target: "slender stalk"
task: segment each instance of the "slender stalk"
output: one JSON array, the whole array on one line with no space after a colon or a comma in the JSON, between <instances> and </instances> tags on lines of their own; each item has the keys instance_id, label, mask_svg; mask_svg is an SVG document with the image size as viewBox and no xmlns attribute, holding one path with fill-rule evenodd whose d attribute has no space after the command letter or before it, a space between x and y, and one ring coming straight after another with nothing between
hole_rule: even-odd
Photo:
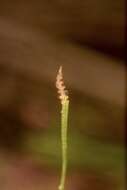
<instances>
[{"instance_id":1,"label":"slender stalk","mask_svg":"<svg viewBox=\"0 0 127 190\"><path fill-rule=\"evenodd\" d=\"M60 190L64 190L65 188L65 183L67 168L67 146L68 148L67 140L67 136L68 120L69 103L69 99L67 94L67 90L65 90L65 86L63 80L62 67L60 67L60 68L57 75L56 82L56 86L58 90L59 98L61 102L62 107L61 110L61 141L62 157L62 168L61 173L60 184L58 188Z\"/></svg>"},{"instance_id":2,"label":"slender stalk","mask_svg":"<svg viewBox=\"0 0 127 190\"><path fill-rule=\"evenodd\" d=\"M61 119L61 133L62 149L62 166L61 177L60 181L59 190L64 190L65 182L67 167L67 134L68 118L68 114L69 104L69 100L67 100L62 104Z\"/></svg>"}]
</instances>

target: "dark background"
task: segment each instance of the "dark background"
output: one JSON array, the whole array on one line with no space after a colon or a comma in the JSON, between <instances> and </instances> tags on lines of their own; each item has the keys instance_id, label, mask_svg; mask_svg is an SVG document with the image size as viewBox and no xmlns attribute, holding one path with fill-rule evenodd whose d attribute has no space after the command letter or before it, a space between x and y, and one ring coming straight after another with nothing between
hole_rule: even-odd
<instances>
[{"instance_id":1,"label":"dark background","mask_svg":"<svg viewBox=\"0 0 127 190\"><path fill-rule=\"evenodd\" d=\"M67 185L66 189L81 190L124 190L124 128L125 106L125 66L124 62L125 50L125 14L124 1L118 0L103 1L97 0L35 0L1 0L0 3L0 176L1 190L23 190L28 189L41 190L39 189L49 190L57 189L59 178L61 162L60 135L60 104L57 98L57 92L55 88L55 81L57 72L60 65L63 65L64 76L66 85L69 92L70 103L69 122L69 142L70 148L68 152L69 162Z\"/></svg>"}]
</instances>

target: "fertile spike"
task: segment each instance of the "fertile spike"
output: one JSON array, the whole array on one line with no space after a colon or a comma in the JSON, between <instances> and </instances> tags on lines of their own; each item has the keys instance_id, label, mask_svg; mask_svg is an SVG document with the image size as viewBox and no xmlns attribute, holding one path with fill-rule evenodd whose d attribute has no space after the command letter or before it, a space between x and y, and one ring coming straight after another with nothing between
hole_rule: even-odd
<instances>
[{"instance_id":1,"label":"fertile spike","mask_svg":"<svg viewBox=\"0 0 127 190\"><path fill-rule=\"evenodd\" d=\"M67 100L68 100L67 90L64 89L67 87L65 87L63 79L62 67L61 65L58 71L58 73L56 79L56 87L58 90L59 98L59 100L60 98L62 105L64 101Z\"/></svg>"}]
</instances>

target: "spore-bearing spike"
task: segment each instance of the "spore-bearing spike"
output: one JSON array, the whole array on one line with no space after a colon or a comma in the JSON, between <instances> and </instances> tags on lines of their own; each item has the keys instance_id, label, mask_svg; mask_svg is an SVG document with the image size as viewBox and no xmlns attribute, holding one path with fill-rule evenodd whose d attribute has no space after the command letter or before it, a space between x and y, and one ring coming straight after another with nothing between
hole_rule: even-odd
<instances>
[{"instance_id":1,"label":"spore-bearing spike","mask_svg":"<svg viewBox=\"0 0 127 190\"><path fill-rule=\"evenodd\" d=\"M56 79L56 87L58 90L59 98L61 101L62 104L64 102L62 101L68 100L68 94L67 96L68 91L66 90L64 89L66 89L63 79L62 66L60 66Z\"/></svg>"}]
</instances>

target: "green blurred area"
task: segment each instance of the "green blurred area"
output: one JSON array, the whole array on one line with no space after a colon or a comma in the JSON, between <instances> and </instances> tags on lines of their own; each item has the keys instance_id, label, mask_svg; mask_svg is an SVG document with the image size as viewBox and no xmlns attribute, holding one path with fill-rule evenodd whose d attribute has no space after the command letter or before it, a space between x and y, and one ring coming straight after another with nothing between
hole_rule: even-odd
<instances>
[{"instance_id":1,"label":"green blurred area","mask_svg":"<svg viewBox=\"0 0 127 190\"><path fill-rule=\"evenodd\" d=\"M124 182L123 182L125 170L125 158L124 135L124 110L119 107L114 105L110 105L100 100L88 97L82 94L76 92L71 90L70 99L69 126L68 135L68 143L69 147L68 152L68 159L69 172L74 170L83 171L89 170L94 171L103 175L109 175L116 177L120 184L120 187L124 186ZM24 143L25 151L29 153L34 158L36 162L42 165L53 168L59 168L60 170L61 164L60 127L60 106L55 93L55 88L54 90L50 85L48 89L43 95L48 101L51 117L50 126L44 130L43 129L31 130L24 136Z\"/></svg>"},{"instance_id":2,"label":"green blurred area","mask_svg":"<svg viewBox=\"0 0 127 190\"><path fill-rule=\"evenodd\" d=\"M68 137L69 148L68 152L69 162L69 167L72 168L77 168L83 170L87 169L91 169L99 171L109 173L107 172L117 175L121 175L124 170L124 149L122 146L118 145L113 145L109 143L102 143L102 142L89 137L82 134L75 130L70 129L72 130L69 130L70 133ZM59 132L58 134L59 129L56 131L51 131L47 132L44 134L34 134L30 135L30 138L25 141L25 147L34 154L35 158L41 163L41 162L47 164L54 165L58 167L60 166L61 160L61 152L60 141Z\"/></svg>"},{"instance_id":3,"label":"green blurred area","mask_svg":"<svg viewBox=\"0 0 127 190\"><path fill-rule=\"evenodd\" d=\"M118 106L109 104L96 98L90 97L84 94L82 94L70 88L70 103L69 118L68 141L68 172L70 173L74 171L83 172L90 171L97 174L107 176L111 176L117 181L119 188L117 189L124 189L125 158L124 135L124 110ZM56 90L54 84L43 82L31 80L28 78L23 78L23 76L20 76L19 83L20 84L18 90L14 99L19 108L23 104L30 100L32 105L33 101L36 102L36 100L41 104L45 103L47 107L48 111L49 122L47 126L42 124L43 128L36 126L34 128L30 127L26 128L23 134L22 141L22 150L23 154L29 155L33 159L35 163L53 170L59 169L60 171L61 165L61 146L60 129L61 131L60 122L60 113L61 105L57 99L57 95ZM42 123L45 119L45 115L41 114L40 117ZM45 112L45 107L43 111ZM24 84L23 79L25 82ZM32 114L31 117L32 120Z\"/></svg>"}]
</instances>

